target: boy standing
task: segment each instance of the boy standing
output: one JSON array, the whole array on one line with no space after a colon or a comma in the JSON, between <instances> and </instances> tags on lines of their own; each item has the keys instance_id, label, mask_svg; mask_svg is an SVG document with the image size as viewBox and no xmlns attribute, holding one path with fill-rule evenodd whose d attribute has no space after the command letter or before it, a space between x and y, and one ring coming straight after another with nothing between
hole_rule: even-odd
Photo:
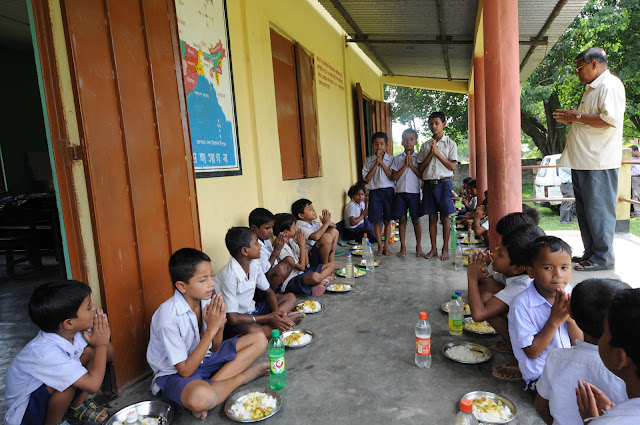
<instances>
[{"instance_id":1,"label":"boy standing","mask_svg":"<svg viewBox=\"0 0 640 425\"><path fill-rule=\"evenodd\" d=\"M222 294L226 307L226 314L228 325L235 334L239 333L244 335L255 332L263 333L265 337L270 337L272 329L278 329L282 332L291 330L294 325L300 323L306 315L300 312L290 313L296 305L296 297L292 294L275 294L260 267L254 260L260 257L260 246L257 241L257 237L248 227L231 227L226 235L225 243L232 257L226 266L221 269L215 277L215 289L217 293ZM264 291L265 301L255 303L254 298L256 288Z\"/></svg>"},{"instance_id":2,"label":"boy standing","mask_svg":"<svg viewBox=\"0 0 640 425\"><path fill-rule=\"evenodd\" d=\"M530 249L529 261L527 265L527 272L533 281L529 288L519 294L513 301L508 314L509 330L513 350L523 377L527 385L525 389L534 400L537 393L536 384L543 371L545 359L549 351L556 348L570 348L572 340L582 339L582 333L574 321L569 315L569 295L571 291L569 284L571 277L571 247L561 239L553 236L544 236L535 240Z\"/></svg>"},{"instance_id":3,"label":"boy standing","mask_svg":"<svg viewBox=\"0 0 640 425\"><path fill-rule=\"evenodd\" d=\"M434 112L429 116L428 123L433 135L432 139L422 145L417 159L419 164L418 168L421 173L424 182L423 187L422 211L425 215L429 215L429 230L431 245L431 249L424 257L428 259L437 256L437 226L438 212L440 215L440 220L443 227L443 244L441 260L449 260L449 240L450 228L449 217L455 210L451 197L453 173L457 163L457 144L447 136L443 135L443 131L446 124L446 118L443 112Z\"/></svg>"},{"instance_id":4,"label":"boy standing","mask_svg":"<svg viewBox=\"0 0 640 425\"><path fill-rule=\"evenodd\" d=\"M418 169L418 164L417 159L418 155L415 151L415 147L417 143L417 132L413 129L409 128L404 131L402 135L402 143L405 149L403 153L394 157L391 167L391 179L396 182L396 192L394 198L392 216L400 219L399 232L401 247L398 257L404 257L406 254L406 247L405 238L407 223L407 210L409 210L413 225L416 241L416 257L424 257L421 246L421 226L420 219L421 215L420 206L420 186L422 174Z\"/></svg>"},{"instance_id":5,"label":"boy standing","mask_svg":"<svg viewBox=\"0 0 640 425\"><path fill-rule=\"evenodd\" d=\"M624 381L607 369L598 355L598 344L603 332L603 324L608 308L617 293L630 288L626 283L612 279L588 279L580 283L573 289L570 304L570 315L584 334L584 341L577 341L574 347L553 350L547 355L543 373L537 384L538 394L535 404L540 417L548 424L568 425L582 422L576 400L575 389L577 380L587 381L605 391L614 403L618 403L628 399Z\"/></svg>"},{"instance_id":6,"label":"boy standing","mask_svg":"<svg viewBox=\"0 0 640 425\"><path fill-rule=\"evenodd\" d=\"M297 219L296 227L302 230L305 236L306 246L308 251L309 265L313 270L320 264L324 264L333 263L337 244L339 237L339 233L334 223L331 222L331 212L325 209L322 211L321 222L316 222L317 214L310 200L302 198L296 201L292 204L292 215Z\"/></svg>"},{"instance_id":7,"label":"boy standing","mask_svg":"<svg viewBox=\"0 0 640 425\"><path fill-rule=\"evenodd\" d=\"M362 174L363 178L369 183L368 187L369 191L369 218L374 224L374 230L378 248L375 255L391 255L388 247L391 229L390 222L392 218L392 211L394 188L394 183L391 178L392 173L390 169L393 160L393 156L386 153L387 148L388 138L386 134L382 132L378 132L372 135L372 151L375 153L367 158L363 167ZM381 221L384 225L385 241L383 247L382 240Z\"/></svg>"},{"instance_id":8,"label":"boy standing","mask_svg":"<svg viewBox=\"0 0 640 425\"><path fill-rule=\"evenodd\" d=\"M87 284L76 281L58 281L41 285L34 290L29 303L29 316L40 329L39 334L22 349L8 370L5 390L7 409L5 423L9 425L30 424L56 425L63 422L63 417L68 408L74 418L97 422L103 422L108 417L106 409L95 404L94 400L86 400L88 393L98 392L102 384L107 362L112 360L114 352L110 339L110 331L106 314L91 303L91 289Z\"/></svg>"}]
</instances>

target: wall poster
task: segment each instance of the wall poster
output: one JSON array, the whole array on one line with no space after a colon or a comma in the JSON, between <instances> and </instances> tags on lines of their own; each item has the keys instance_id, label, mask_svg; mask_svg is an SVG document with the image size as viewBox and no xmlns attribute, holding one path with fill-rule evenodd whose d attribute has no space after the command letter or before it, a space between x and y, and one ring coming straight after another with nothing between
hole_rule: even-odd
<instances>
[{"instance_id":1,"label":"wall poster","mask_svg":"<svg viewBox=\"0 0 640 425\"><path fill-rule=\"evenodd\" d=\"M225 0L175 0L183 78L196 177L210 177L242 174L237 133L237 125L231 63L230 58Z\"/></svg>"}]
</instances>

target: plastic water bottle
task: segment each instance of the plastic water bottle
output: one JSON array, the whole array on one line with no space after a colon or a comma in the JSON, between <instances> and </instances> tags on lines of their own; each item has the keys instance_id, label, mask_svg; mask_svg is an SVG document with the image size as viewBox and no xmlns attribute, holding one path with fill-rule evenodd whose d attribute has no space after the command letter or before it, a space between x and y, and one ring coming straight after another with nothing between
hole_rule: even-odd
<instances>
[{"instance_id":1,"label":"plastic water bottle","mask_svg":"<svg viewBox=\"0 0 640 425\"><path fill-rule=\"evenodd\" d=\"M374 255L371 244L369 241L366 247L364 247L364 258L367 271L368 270L373 271L375 267L375 263Z\"/></svg>"},{"instance_id":2,"label":"plastic water bottle","mask_svg":"<svg viewBox=\"0 0 640 425\"><path fill-rule=\"evenodd\" d=\"M419 368L429 368L432 362L431 353L431 327L427 319L427 312L419 312L419 320L415 327L416 342L415 363Z\"/></svg>"},{"instance_id":3,"label":"plastic water bottle","mask_svg":"<svg viewBox=\"0 0 640 425\"><path fill-rule=\"evenodd\" d=\"M458 233L456 228L455 217L451 215L450 232L450 250L453 251L455 250L457 245Z\"/></svg>"},{"instance_id":4,"label":"plastic water bottle","mask_svg":"<svg viewBox=\"0 0 640 425\"><path fill-rule=\"evenodd\" d=\"M473 230L471 225L469 226L468 237L468 241L469 245L475 244L477 243L475 235L475 233Z\"/></svg>"},{"instance_id":5,"label":"plastic water bottle","mask_svg":"<svg viewBox=\"0 0 640 425\"><path fill-rule=\"evenodd\" d=\"M464 257L462 249L461 244L460 242L457 242L457 244L455 252L455 270L463 270L464 267L463 262L463 257Z\"/></svg>"},{"instance_id":6,"label":"plastic water bottle","mask_svg":"<svg viewBox=\"0 0 640 425\"><path fill-rule=\"evenodd\" d=\"M453 294L451 296L451 300L448 304L449 318L449 333L452 335L458 336L462 334L462 330L463 326L462 322L463 320L463 309L462 305L458 301L457 295Z\"/></svg>"},{"instance_id":7,"label":"plastic water bottle","mask_svg":"<svg viewBox=\"0 0 640 425\"><path fill-rule=\"evenodd\" d=\"M351 253L347 253L347 262L345 266L344 276L345 278L345 283L349 284L353 284L354 280L354 267L353 265Z\"/></svg>"},{"instance_id":8,"label":"plastic water bottle","mask_svg":"<svg viewBox=\"0 0 640 425\"><path fill-rule=\"evenodd\" d=\"M138 415L137 410L133 410L128 412L125 421L126 425L142 425Z\"/></svg>"},{"instance_id":9,"label":"plastic water bottle","mask_svg":"<svg viewBox=\"0 0 640 425\"><path fill-rule=\"evenodd\" d=\"M464 309L464 304L463 299L461 293L461 291L455 291L456 296L457 295L459 303L463 306Z\"/></svg>"},{"instance_id":10,"label":"plastic water bottle","mask_svg":"<svg viewBox=\"0 0 640 425\"><path fill-rule=\"evenodd\" d=\"M361 243L363 247L363 249L369 244L369 240L367 234L368 233L364 233L362 238Z\"/></svg>"},{"instance_id":11,"label":"plastic water bottle","mask_svg":"<svg viewBox=\"0 0 640 425\"><path fill-rule=\"evenodd\" d=\"M466 399L462 399L460 403L460 407L461 411L456 415L454 425L478 425L478 421L472 413L472 402Z\"/></svg>"},{"instance_id":12,"label":"plastic water bottle","mask_svg":"<svg viewBox=\"0 0 640 425\"><path fill-rule=\"evenodd\" d=\"M270 360L270 387L274 390L280 390L286 387L286 382L285 359L284 357L285 349L284 342L278 329L274 329L272 332L272 337L268 345L268 352Z\"/></svg>"}]
</instances>

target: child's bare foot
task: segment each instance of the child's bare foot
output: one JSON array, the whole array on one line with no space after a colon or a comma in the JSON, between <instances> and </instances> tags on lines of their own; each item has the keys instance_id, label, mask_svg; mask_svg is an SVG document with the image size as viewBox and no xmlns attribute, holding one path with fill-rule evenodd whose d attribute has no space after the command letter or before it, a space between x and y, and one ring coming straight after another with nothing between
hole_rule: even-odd
<instances>
[{"instance_id":1,"label":"child's bare foot","mask_svg":"<svg viewBox=\"0 0 640 425\"><path fill-rule=\"evenodd\" d=\"M391 253L389 249L388 248L384 248L382 254L382 255L387 256L391 256Z\"/></svg>"},{"instance_id":2,"label":"child's bare foot","mask_svg":"<svg viewBox=\"0 0 640 425\"><path fill-rule=\"evenodd\" d=\"M416 257L424 257L425 255L421 249L419 248L417 248L416 251Z\"/></svg>"},{"instance_id":3,"label":"child's bare foot","mask_svg":"<svg viewBox=\"0 0 640 425\"><path fill-rule=\"evenodd\" d=\"M405 257L406 253L406 248L402 247L404 248L401 248L401 249L397 255L399 257Z\"/></svg>"},{"instance_id":4,"label":"child's bare foot","mask_svg":"<svg viewBox=\"0 0 640 425\"><path fill-rule=\"evenodd\" d=\"M378 250L373 254L376 256L381 256L383 251L380 249Z\"/></svg>"},{"instance_id":5,"label":"child's bare foot","mask_svg":"<svg viewBox=\"0 0 640 425\"><path fill-rule=\"evenodd\" d=\"M198 412L192 411L192 414L197 418L202 420L206 419L207 415L208 415L208 411L204 411Z\"/></svg>"},{"instance_id":6,"label":"child's bare foot","mask_svg":"<svg viewBox=\"0 0 640 425\"><path fill-rule=\"evenodd\" d=\"M303 312L298 311L300 312L293 312L288 315L288 318L295 324L293 325L298 325L303 321L306 316L307 315Z\"/></svg>"},{"instance_id":7,"label":"child's bare foot","mask_svg":"<svg viewBox=\"0 0 640 425\"><path fill-rule=\"evenodd\" d=\"M447 250L446 248L442 250L441 260L444 261L449 260L450 258L448 248Z\"/></svg>"},{"instance_id":8,"label":"child's bare foot","mask_svg":"<svg viewBox=\"0 0 640 425\"><path fill-rule=\"evenodd\" d=\"M264 376L269 375L270 371L270 362L262 362L256 364L248 369L243 373L245 380L245 384L250 382L254 380L260 376Z\"/></svg>"},{"instance_id":9,"label":"child's bare foot","mask_svg":"<svg viewBox=\"0 0 640 425\"><path fill-rule=\"evenodd\" d=\"M437 256L437 250L438 249L434 248L426 254L425 253L424 258L429 259L435 256Z\"/></svg>"}]
</instances>

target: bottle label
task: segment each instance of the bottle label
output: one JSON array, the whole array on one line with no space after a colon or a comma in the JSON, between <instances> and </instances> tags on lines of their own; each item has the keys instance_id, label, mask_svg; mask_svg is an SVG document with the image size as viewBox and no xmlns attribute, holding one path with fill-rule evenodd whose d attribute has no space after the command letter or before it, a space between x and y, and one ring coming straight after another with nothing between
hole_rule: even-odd
<instances>
[{"instance_id":1,"label":"bottle label","mask_svg":"<svg viewBox=\"0 0 640 425\"><path fill-rule=\"evenodd\" d=\"M271 374L278 375L283 374L285 370L285 363L284 356L278 358L270 360L270 366Z\"/></svg>"},{"instance_id":2,"label":"bottle label","mask_svg":"<svg viewBox=\"0 0 640 425\"><path fill-rule=\"evenodd\" d=\"M422 338L416 337L416 354L423 356L427 356L431 355L431 351L430 338Z\"/></svg>"},{"instance_id":3,"label":"bottle label","mask_svg":"<svg viewBox=\"0 0 640 425\"><path fill-rule=\"evenodd\" d=\"M462 318L458 319L455 319L449 318L449 330L456 332L462 332L463 328L463 323Z\"/></svg>"}]
</instances>

